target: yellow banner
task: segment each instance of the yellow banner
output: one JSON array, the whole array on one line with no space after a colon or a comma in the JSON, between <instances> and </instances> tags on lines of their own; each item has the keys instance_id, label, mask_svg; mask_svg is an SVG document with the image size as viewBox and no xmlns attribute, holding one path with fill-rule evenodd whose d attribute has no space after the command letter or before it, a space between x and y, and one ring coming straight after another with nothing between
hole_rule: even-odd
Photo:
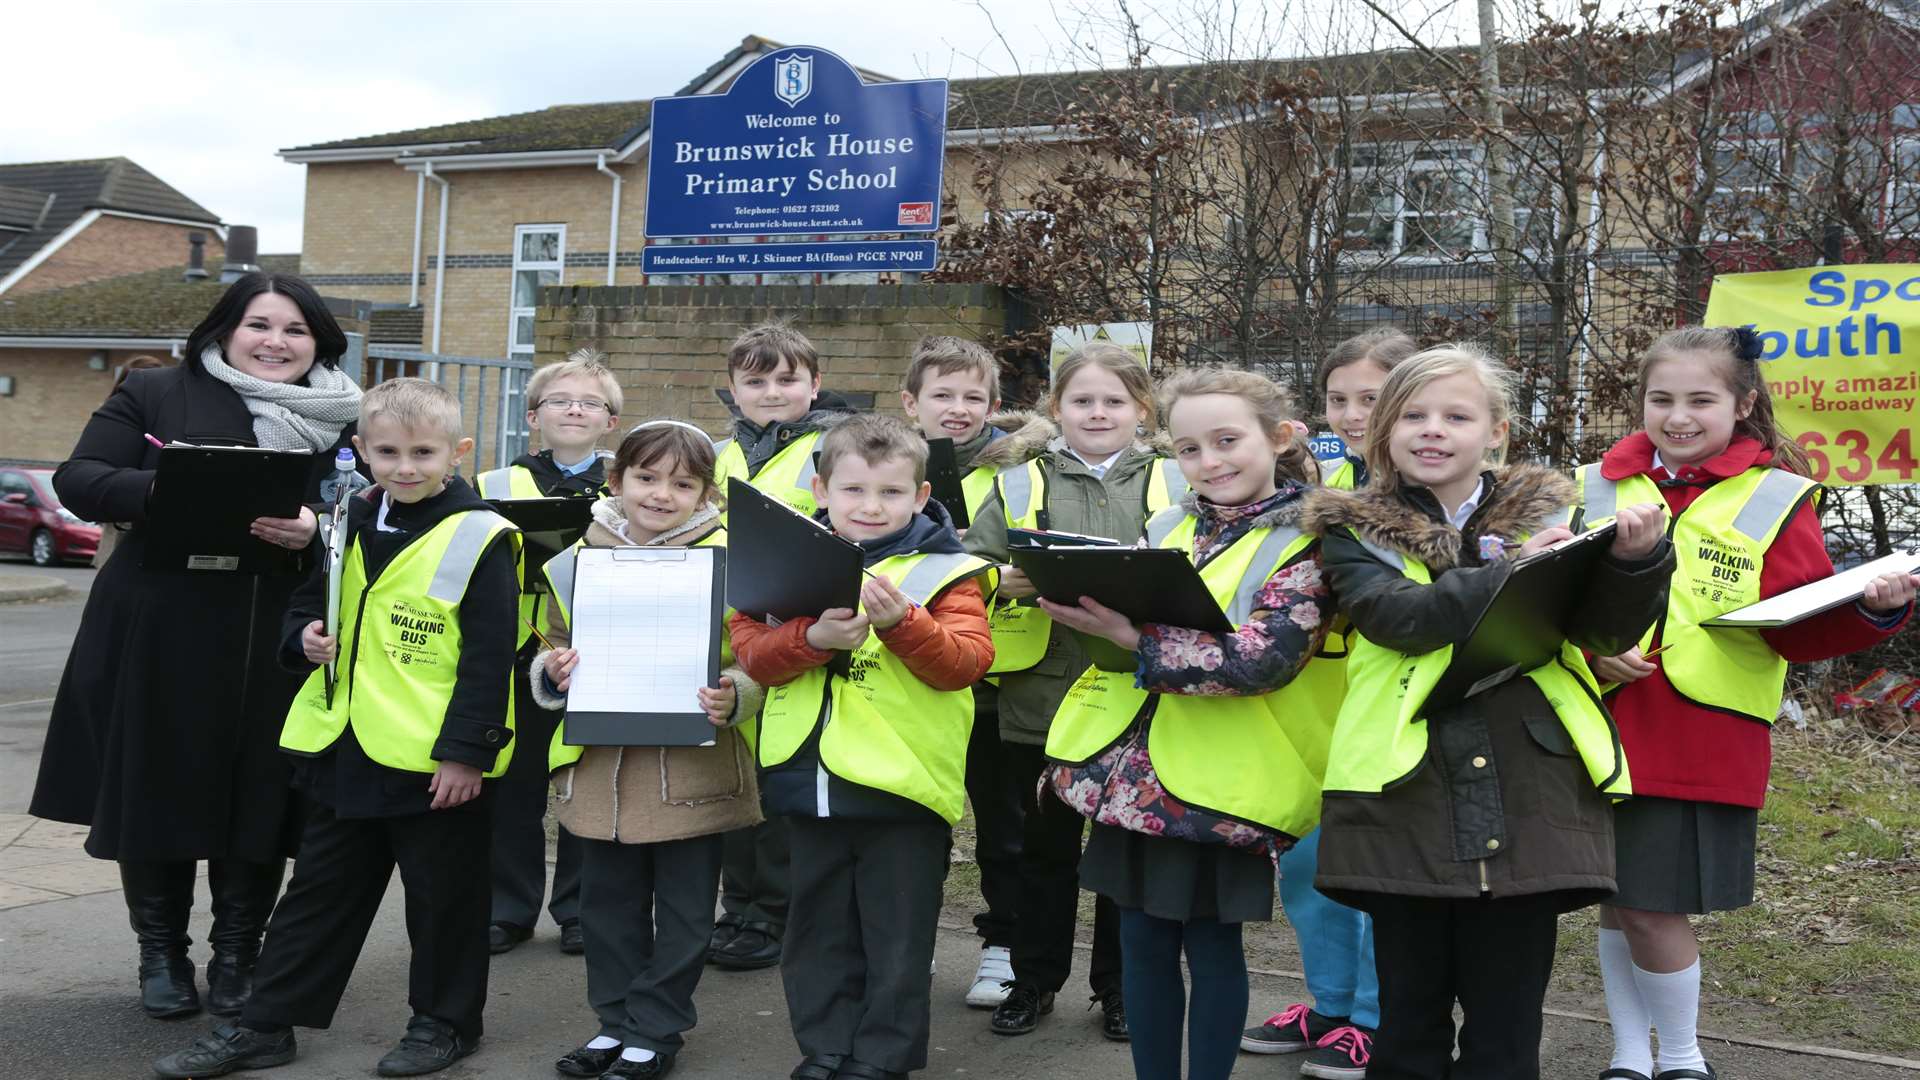
<instances>
[{"instance_id":1,"label":"yellow banner","mask_svg":"<svg viewBox=\"0 0 1920 1080\"><path fill-rule=\"evenodd\" d=\"M1764 345L1760 365L1781 424L1809 454L1815 481L1837 485L1912 483L1920 466L1914 455L1916 405L1920 403L1920 265L1851 265L1799 270L1719 275L1713 284L1704 321L1709 326L1751 326Z\"/></svg>"}]
</instances>

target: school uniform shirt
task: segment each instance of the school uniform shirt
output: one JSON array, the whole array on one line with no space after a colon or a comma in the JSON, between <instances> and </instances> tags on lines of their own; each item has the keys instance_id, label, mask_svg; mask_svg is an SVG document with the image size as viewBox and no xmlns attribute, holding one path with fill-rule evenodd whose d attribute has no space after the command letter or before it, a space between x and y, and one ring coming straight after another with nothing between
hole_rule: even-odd
<instances>
[{"instance_id":1,"label":"school uniform shirt","mask_svg":"<svg viewBox=\"0 0 1920 1080\"><path fill-rule=\"evenodd\" d=\"M570 465L562 465L554 461L552 450L543 450L538 453L522 455L513 461L512 465L527 468L538 487L548 497L597 497L605 492L609 455L597 450L581 461Z\"/></svg>"},{"instance_id":2,"label":"school uniform shirt","mask_svg":"<svg viewBox=\"0 0 1920 1080\"><path fill-rule=\"evenodd\" d=\"M916 677L937 691L963 691L984 677L993 660L992 642L981 585L971 578L941 592L924 607L910 607L906 617L889 629L874 631L883 645ZM834 653L815 649L804 637L816 618L797 618L772 627L739 612L728 623L737 661L756 682L769 687L784 684L834 659ZM820 730L818 726L786 762L761 772L761 796L769 816L817 816ZM830 817L945 824L934 811L914 801L829 774L828 807ZM913 554L956 554L962 551L944 507L932 500L900 532L860 543L868 567L893 556ZM815 516L825 522L824 509Z\"/></svg>"},{"instance_id":3,"label":"school uniform shirt","mask_svg":"<svg viewBox=\"0 0 1920 1080\"><path fill-rule=\"evenodd\" d=\"M1770 726L1694 703L1678 694L1657 662L1654 674L1623 685L1606 699L1631 764L1635 794L1757 808L1763 805L1771 762ZM1653 440L1642 430L1624 439L1602 456L1601 475L1613 481L1644 474L1658 483L1670 514L1678 515L1718 482L1772 462L1772 454L1757 439L1737 436L1721 454L1697 466L1681 466L1676 474L1656 464ZM1856 605L1845 605L1791 626L1760 630L1760 634L1773 649L1791 663L1812 662L1856 652L1885 640L1903 626L1912 609L1878 621ZM1766 552L1761 571L1760 594L1763 599L1832 575L1816 507L1810 502L1797 510Z\"/></svg>"},{"instance_id":4,"label":"school uniform shirt","mask_svg":"<svg viewBox=\"0 0 1920 1080\"><path fill-rule=\"evenodd\" d=\"M476 565L459 610L461 641L456 684L431 757L489 770L512 734L501 719L508 715L509 681L501 676L514 668L518 630L519 579L512 545L495 540ZM355 726L378 722L378 717L353 716L335 743L317 756L292 755L295 788L331 808L339 819L391 817L426 812L433 798L427 790L429 774L389 768L370 759L355 738ZM359 543L369 582L375 579L397 554L454 512L489 509L471 486L456 476L441 493L412 504L390 503L376 486L353 500L348 517L349 543ZM283 627L279 654L282 665L292 671L311 672L315 666L304 655L300 637L309 623L325 618L326 596L325 570L321 567L293 594ZM542 753L545 747L529 747L526 752Z\"/></svg>"}]
</instances>

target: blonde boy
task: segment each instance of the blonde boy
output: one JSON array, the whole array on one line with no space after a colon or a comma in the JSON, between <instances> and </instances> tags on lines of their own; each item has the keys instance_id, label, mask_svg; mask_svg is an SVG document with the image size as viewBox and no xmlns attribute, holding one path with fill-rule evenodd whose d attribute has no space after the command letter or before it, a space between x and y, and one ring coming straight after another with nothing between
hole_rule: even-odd
<instances>
[{"instance_id":1,"label":"blonde boy","mask_svg":"<svg viewBox=\"0 0 1920 1080\"><path fill-rule=\"evenodd\" d=\"M282 727L280 748L294 758L294 782L312 804L290 884L270 920L251 995L238 1019L154 1064L162 1077L205 1077L287 1063L296 1053L293 1027L329 1027L395 867L401 873L412 947L407 1033L376 1067L382 1076L416 1075L444 1068L476 1049L487 985L485 869L491 828L482 779L498 776L511 755L510 701L516 641L518 534L454 472L474 443L462 433L458 401L434 383L404 377L377 385L363 397L355 445L378 485L352 501L348 515L341 623L335 635L325 633L326 581L320 569L291 598L280 651L283 665L309 674ZM336 662L338 683L329 700L319 665Z\"/></svg>"},{"instance_id":2,"label":"blonde boy","mask_svg":"<svg viewBox=\"0 0 1920 1080\"><path fill-rule=\"evenodd\" d=\"M598 444L617 424L624 401L620 384L599 350L579 349L562 362L540 367L528 379L526 420L543 445L505 467L479 474L475 485L486 499L599 498L606 494L606 453ZM544 815L547 803L547 776L540 755L528 754L503 777L494 796L489 952L504 953L531 937L546 890ZM579 927L579 843L563 829L559 835L549 914L560 929L560 949L572 955L585 951ZM522 630L521 661L516 667L516 727L531 745L546 746L558 717L534 705L526 673L534 648L532 634ZM523 583L520 618L526 626L545 626L544 597L535 592L531 579Z\"/></svg>"}]
</instances>

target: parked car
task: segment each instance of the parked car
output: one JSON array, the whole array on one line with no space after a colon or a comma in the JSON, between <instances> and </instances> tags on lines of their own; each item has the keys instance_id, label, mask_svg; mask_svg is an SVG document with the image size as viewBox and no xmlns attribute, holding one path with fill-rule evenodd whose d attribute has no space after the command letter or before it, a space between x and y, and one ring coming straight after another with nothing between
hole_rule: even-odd
<instances>
[{"instance_id":1,"label":"parked car","mask_svg":"<svg viewBox=\"0 0 1920 1080\"><path fill-rule=\"evenodd\" d=\"M64 561L85 562L93 558L101 540L102 527L82 520L62 505L53 489L51 469L0 469L0 552L24 552L30 554L37 565L48 566Z\"/></svg>"}]
</instances>

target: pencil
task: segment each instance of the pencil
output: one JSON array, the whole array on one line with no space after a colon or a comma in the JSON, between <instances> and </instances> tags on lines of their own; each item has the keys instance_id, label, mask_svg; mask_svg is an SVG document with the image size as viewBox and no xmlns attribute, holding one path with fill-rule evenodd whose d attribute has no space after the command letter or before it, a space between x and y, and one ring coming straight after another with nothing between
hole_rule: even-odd
<instances>
[{"instance_id":1,"label":"pencil","mask_svg":"<svg viewBox=\"0 0 1920 1080\"><path fill-rule=\"evenodd\" d=\"M1642 654L1641 660L1649 660L1662 654L1672 647L1670 643L1664 644L1648 652Z\"/></svg>"},{"instance_id":2,"label":"pencil","mask_svg":"<svg viewBox=\"0 0 1920 1080\"><path fill-rule=\"evenodd\" d=\"M546 649L552 651L556 648L539 630L530 620L523 620L523 622Z\"/></svg>"}]
</instances>

